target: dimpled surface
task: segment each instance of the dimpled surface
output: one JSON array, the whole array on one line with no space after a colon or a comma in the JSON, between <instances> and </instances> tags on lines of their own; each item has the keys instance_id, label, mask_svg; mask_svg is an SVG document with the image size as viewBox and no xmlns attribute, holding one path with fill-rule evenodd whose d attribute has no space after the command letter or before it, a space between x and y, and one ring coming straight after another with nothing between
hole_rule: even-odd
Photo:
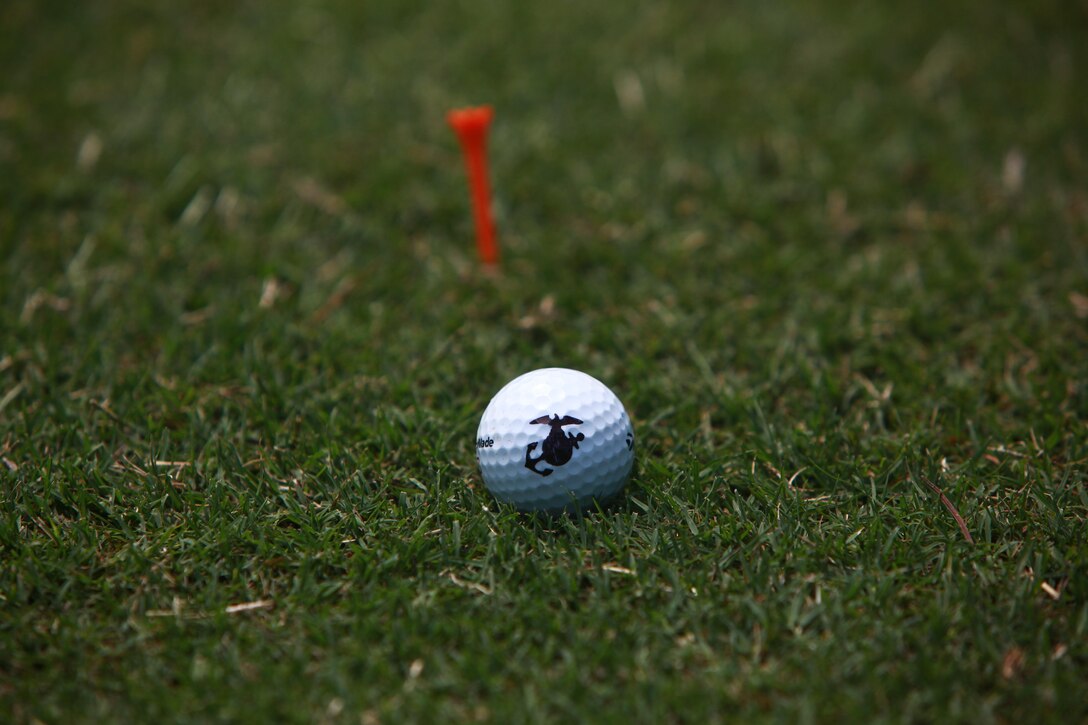
<instances>
[{"instance_id":1,"label":"dimpled surface","mask_svg":"<svg viewBox=\"0 0 1088 725\"><path fill-rule=\"evenodd\" d=\"M477 435L477 456L485 485L498 500L511 503L521 510L553 512L586 508L596 499L602 501L620 492L630 474L634 459L634 437L632 425L623 405L607 386L585 373L564 368L546 368L527 373L511 381L495 395L482 416ZM582 422L561 423L565 416ZM547 416L547 422L532 422Z\"/></svg>"}]
</instances>

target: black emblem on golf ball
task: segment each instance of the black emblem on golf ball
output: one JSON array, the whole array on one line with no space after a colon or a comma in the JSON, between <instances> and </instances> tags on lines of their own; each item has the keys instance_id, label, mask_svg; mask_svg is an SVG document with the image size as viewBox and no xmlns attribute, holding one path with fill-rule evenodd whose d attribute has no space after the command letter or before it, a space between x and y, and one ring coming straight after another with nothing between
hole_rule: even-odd
<instances>
[{"instance_id":1,"label":"black emblem on golf ball","mask_svg":"<svg viewBox=\"0 0 1088 725\"><path fill-rule=\"evenodd\" d=\"M525 467L542 476L549 476L555 468L537 468L542 461L554 467L559 467L569 462L580 441L585 439L584 433L571 434L562 430L565 425L582 425L583 421L571 416L554 414L541 416L531 421L530 424L545 424L550 426L550 431L543 442L532 442L526 447ZM538 447L542 448L540 454L534 458L532 454Z\"/></svg>"}]
</instances>

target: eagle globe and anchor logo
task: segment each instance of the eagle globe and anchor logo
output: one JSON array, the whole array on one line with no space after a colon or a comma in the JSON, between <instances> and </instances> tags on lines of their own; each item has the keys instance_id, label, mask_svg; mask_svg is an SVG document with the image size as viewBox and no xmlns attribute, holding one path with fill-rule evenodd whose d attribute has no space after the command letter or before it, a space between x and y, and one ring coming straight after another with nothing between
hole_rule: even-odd
<instances>
[{"instance_id":1,"label":"eagle globe and anchor logo","mask_svg":"<svg viewBox=\"0 0 1088 725\"><path fill-rule=\"evenodd\" d=\"M541 416L530 421L531 424L543 424L551 427L547 436L542 442L535 441L527 444L525 458L525 467L537 474L545 477L553 473L555 467L563 466L571 460L574 451L586 437L581 431L575 434L562 430L567 425L582 425L583 421L572 416L554 414ZM542 462L549 464L554 468L537 468ZM532 454L539 447L542 451L535 458Z\"/></svg>"},{"instance_id":2,"label":"eagle globe and anchor logo","mask_svg":"<svg viewBox=\"0 0 1088 725\"><path fill-rule=\"evenodd\" d=\"M534 425L549 425L549 431L544 440L530 442L526 447L524 466L529 470L543 477L551 475L555 468L561 467L571 460L575 450L579 448L579 443L585 440L585 434L581 432L573 433L562 430L567 426L582 425L585 421L569 415L547 414L528 421ZM496 441L490 437L477 439L477 449L494 447ZM634 450L634 434L629 430L625 436L625 444L628 450ZM533 453L539 449L540 453L534 457ZM547 463L551 468L541 467Z\"/></svg>"},{"instance_id":3,"label":"eagle globe and anchor logo","mask_svg":"<svg viewBox=\"0 0 1088 725\"><path fill-rule=\"evenodd\" d=\"M575 450L579 449L579 443L585 440L585 435L581 432L573 433L562 430L567 426L584 424L582 420L569 415L552 414L541 416L530 421L533 425L548 425L550 429L544 440L531 442L527 445L524 464L526 468L542 477L546 477L553 473L555 468L563 466L571 460ZM634 438L632 431L627 431L625 438L625 443L628 450L633 450ZM549 464L552 468L537 467L543 463ZM533 453L539 448L541 453L534 457Z\"/></svg>"}]
</instances>

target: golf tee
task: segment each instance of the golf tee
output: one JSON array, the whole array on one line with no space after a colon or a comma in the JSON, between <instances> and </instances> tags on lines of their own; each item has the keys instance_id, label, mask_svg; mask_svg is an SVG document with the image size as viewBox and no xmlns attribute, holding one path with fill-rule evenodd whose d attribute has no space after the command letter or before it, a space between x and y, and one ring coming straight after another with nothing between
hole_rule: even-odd
<instances>
[{"instance_id":1,"label":"golf tee","mask_svg":"<svg viewBox=\"0 0 1088 725\"><path fill-rule=\"evenodd\" d=\"M487 265L496 265L499 257L491 213L491 204L486 151L487 131L494 113L490 106L451 110L447 115L447 121L458 137L464 157L469 184L476 230L478 251L481 261Z\"/></svg>"}]
</instances>

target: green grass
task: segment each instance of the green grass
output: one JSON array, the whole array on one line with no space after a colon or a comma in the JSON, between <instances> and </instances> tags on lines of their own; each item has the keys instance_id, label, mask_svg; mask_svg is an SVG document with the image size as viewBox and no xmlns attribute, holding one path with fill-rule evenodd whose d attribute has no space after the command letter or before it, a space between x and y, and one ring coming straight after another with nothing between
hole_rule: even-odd
<instances>
[{"instance_id":1,"label":"green grass","mask_svg":"<svg viewBox=\"0 0 1088 725\"><path fill-rule=\"evenodd\" d=\"M1082 722L1088 719L1088 52L1088 16L1082 4L847 2L728 3L140 2L62 3L9 0L0 6L0 721L120 721L539 722L861 721ZM629 406L640 440L634 480L616 506L578 518L528 518L490 500L474 466L474 430L488 398L514 374L549 365L578 367L606 381ZM460 155L443 115L450 107L487 102L496 107L491 166L505 263L498 277L477 270ZM972 544L929 484L940 487L964 519Z\"/></svg>"}]
</instances>

